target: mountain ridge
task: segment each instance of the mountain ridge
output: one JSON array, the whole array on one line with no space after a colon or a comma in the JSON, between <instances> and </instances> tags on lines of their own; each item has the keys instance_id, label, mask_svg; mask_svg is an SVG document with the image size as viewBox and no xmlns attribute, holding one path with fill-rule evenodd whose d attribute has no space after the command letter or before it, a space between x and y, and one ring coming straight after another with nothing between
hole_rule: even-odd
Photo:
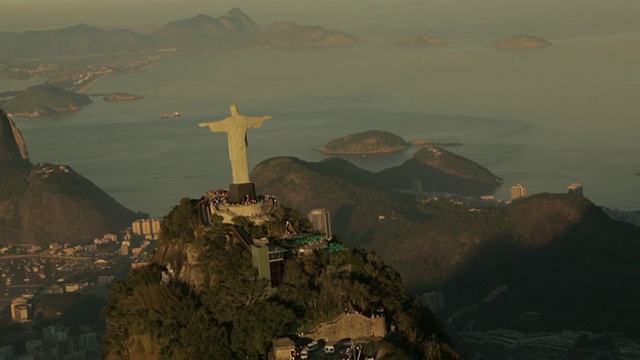
<instances>
[{"instance_id":1,"label":"mountain ridge","mask_svg":"<svg viewBox=\"0 0 640 360\"><path fill-rule=\"evenodd\" d=\"M117 232L130 225L133 220L144 215L134 213L118 203L110 196L66 165L42 164L32 165L28 158L26 146L17 128L10 117L0 108L0 238L5 242L33 244L64 243L86 243L109 232Z\"/></svg>"},{"instance_id":2,"label":"mountain ridge","mask_svg":"<svg viewBox=\"0 0 640 360\"><path fill-rule=\"evenodd\" d=\"M331 212L334 232L348 243L382 254L386 263L399 271L405 283L413 293L442 289L446 295L449 309L462 309L479 302L497 286L504 285L510 289L501 301L477 308L478 329L509 328L527 332L516 320L521 314L531 311L542 313L535 325L536 331L557 331L574 328L597 332L617 331L631 331L640 312L632 309L622 299L640 299L640 293L632 283L640 274L634 259L640 255L640 228L631 224L613 220L587 198L566 194L536 194L509 204L474 204L454 195L439 193L414 198L394 196L368 179L381 175L359 169L341 158L312 163L290 158L275 158L258 164L252 173L256 187L289 203L303 213L315 207L325 207ZM599 320L584 321L584 314L601 306L609 310ZM630 317L617 326L606 323L605 318L614 318L618 311L626 311ZM536 302L535 294L557 294L553 301ZM469 317L463 317L450 325L461 331ZM385 177L396 178L395 172L388 172ZM594 290L600 294L595 298L588 297Z\"/></svg>"},{"instance_id":3,"label":"mountain ridge","mask_svg":"<svg viewBox=\"0 0 640 360\"><path fill-rule=\"evenodd\" d=\"M361 42L350 35L316 26L302 26L298 25L285 27L279 26L268 26L261 27L236 6L224 15L215 18L204 14L199 14L187 19L175 20L148 34L142 34L126 29L107 30L82 24L51 30L28 31L21 33L4 31L0 33L0 48L4 50L0 56L3 60L38 57L59 57L112 54L125 52L134 53L141 51L156 51L168 48L175 48L188 51L196 51L212 49L245 48L316 48L355 45Z\"/></svg>"}]
</instances>

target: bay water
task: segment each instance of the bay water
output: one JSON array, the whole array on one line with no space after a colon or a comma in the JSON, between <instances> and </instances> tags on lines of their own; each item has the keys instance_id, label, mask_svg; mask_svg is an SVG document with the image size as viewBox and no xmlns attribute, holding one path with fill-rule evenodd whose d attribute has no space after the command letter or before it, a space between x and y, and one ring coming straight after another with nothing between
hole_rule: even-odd
<instances>
[{"instance_id":1,"label":"bay water","mask_svg":"<svg viewBox=\"0 0 640 360\"><path fill-rule=\"evenodd\" d=\"M142 70L103 78L88 93L126 92L143 95L145 99L126 102L105 102L98 96L78 113L35 119L15 118L27 142L32 162L66 163L132 210L163 216L184 197L198 198L207 190L228 186L231 178L225 135L197 127L198 122L218 120L229 116L229 105L238 104L241 113L259 116L271 114L274 118L248 133L250 167L273 156L294 156L312 162L328 157L315 149L338 137L371 129L388 130L408 140L427 140L435 142L458 142L464 145L448 149L483 165L506 181L495 193L497 198L507 200L510 186L521 182L530 194L542 192L565 192L569 183L582 182L586 197L600 205L627 210L640 210L640 103L637 98L640 93L640 33L555 39L549 48L508 51L487 48L490 38L470 38L434 48L400 48L387 39L371 39L355 47L313 50L219 51L158 62ZM418 149L414 147L399 154L346 158L357 165L372 171L402 164ZM162 113L181 111L181 118L159 118Z\"/></svg>"}]
</instances>

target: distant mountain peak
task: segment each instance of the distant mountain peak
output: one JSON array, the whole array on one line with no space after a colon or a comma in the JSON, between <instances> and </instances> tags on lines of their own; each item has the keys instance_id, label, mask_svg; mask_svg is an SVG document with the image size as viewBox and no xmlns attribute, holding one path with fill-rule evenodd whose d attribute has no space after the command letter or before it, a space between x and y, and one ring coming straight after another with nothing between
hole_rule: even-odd
<instances>
[{"instance_id":1,"label":"distant mountain peak","mask_svg":"<svg viewBox=\"0 0 640 360\"><path fill-rule=\"evenodd\" d=\"M203 14L200 14L188 19L174 21L153 33L152 37L156 43L163 47L189 48L194 49L201 48L210 48L221 44L231 42L240 36L256 32L259 28L258 24L237 8L234 8L225 15L214 18Z\"/></svg>"},{"instance_id":2,"label":"distant mountain peak","mask_svg":"<svg viewBox=\"0 0 640 360\"><path fill-rule=\"evenodd\" d=\"M227 16L232 17L249 17L237 7L233 7L227 14Z\"/></svg>"},{"instance_id":3,"label":"distant mountain peak","mask_svg":"<svg viewBox=\"0 0 640 360\"><path fill-rule=\"evenodd\" d=\"M234 22L236 25L237 31L243 33L248 33L253 32L259 29L259 25L247 15L238 8L235 7L229 11L226 16L232 20L238 20Z\"/></svg>"},{"instance_id":4,"label":"distant mountain peak","mask_svg":"<svg viewBox=\"0 0 640 360\"><path fill-rule=\"evenodd\" d=\"M60 29L60 31L78 31L97 30L103 30L83 23L81 23L79 24Z\"/></svg>"},{"instance_id":5,"label":"distant mountain peak","mask_svg":"<svg viewBox=\"0 0 640 360\"><path fill-rule=\"evenodd\" d=\"M4 111L0 109L0 185L0 239L6 242L34 244L52 242L84 243L105 233L118 231L131 224L137 215L124 207L103 191L67 166L47 163L35 165L30 164L24 139L10 116Z\"/></svg>"}]
</instances>

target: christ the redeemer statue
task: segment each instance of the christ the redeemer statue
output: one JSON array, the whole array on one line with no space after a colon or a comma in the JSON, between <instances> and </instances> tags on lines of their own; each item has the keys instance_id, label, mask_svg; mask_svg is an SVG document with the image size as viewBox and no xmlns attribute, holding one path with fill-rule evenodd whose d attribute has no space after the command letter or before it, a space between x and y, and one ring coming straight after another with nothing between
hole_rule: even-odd
<instances>
[{"instance_id":1,"label":"christ the redeemer statue","mask_svg":"<svg viewBox=\"0 0 640 360\"><path fill-rule=\"evenodd\" d=\"M227 132L228 148L232 171L232 185L250 184L247 153L247 130L260 127L264 121L273 118L269 116L254 117L240 114L236 105L230 105L231 116L219 121L209 122L203 122L198 125L201 127L208 127L213 132Z\"/></svg>"}]
</instances>

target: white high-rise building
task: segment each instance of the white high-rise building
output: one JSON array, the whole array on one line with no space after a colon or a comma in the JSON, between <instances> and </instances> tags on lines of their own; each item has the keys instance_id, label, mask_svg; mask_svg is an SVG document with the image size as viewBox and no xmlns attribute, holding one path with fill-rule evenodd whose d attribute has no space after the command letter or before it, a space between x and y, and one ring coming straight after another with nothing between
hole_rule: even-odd
<instances>
[{"instance_id":1,"label":"white high-rise building","mask_svg":"<svg viewBox=\"0 0 640 360\"><path fill-rule=\"evenodd\" d=\"M29 303L27 298L23 297L18 297L12 301L10 309L11 309L11 313L12 321L19 323L24 323L30 321L29 315L31 308L31 304Z\"/></svg>"},{"instance_id":2,"label":"white high-rise building","mask_svg":"<svg viewBox=\"0 0 640 360\"><path fill-rule=\"evenodd\" d=\"M153 218L151 219L139 219L132 222L132 231L134 234L141 235L148 239L157 239L160 231L160 219Z\"/></svg>"},{"instance_id":3,"label":"white high-rise building","mask_svg":"<svg viewBox=\"0 0 640 360\"><path fill-rule=\"evenodd\" d=\"M307 216L309 220L313 225L314 229L320 232L325 234L325 239L329 239L332 238L332 232L330 214L329 210L323 209L314 209L309 212Z\"/></svg>"},{"instance_id":4,"label":"white high-rise building","mask_svg":"<svg viewBox=\"0 0 640 360\"><path fill-rule=\"evenodd\" d=\"M582 184L578 183L573 183L569 185L568 186L567 188L568 194L576 196L583 196L583 188Z\"/></svg>"},{"instance_id":5,"label":"white high-rise building","mask_svg":"<svg viewBox=\"0 0 640 360\"><path fill-rule=\"evenodd\" d=\"M433 313L436 313L445 309L445 294L441 291L432 291L423 294L423 304L430 308Z\"/></svg>"},{"instance_id":6,"label":"white high-rise building","mask_svg":"<svg viewBox=\"0 0 640 360\"><path fill-rule=\"evenodd\" d=\"M422 183L421 181L416 179L412 179L409 183L409 187L410 191L417 193L421 193L423 191L422 187Z\"/></svg>"},{"instance_id":7,"label":"white high-rise building","mask_svg":"<svg viewBox=\"0 0 640 360\"><path fill-rule=\"evenodd\" d=\"M520 184L516 184L511 187L511 193L510 191L512 201L517 199L526 197L526 190L525 186Z\"/></svg>"}]
</instances>

